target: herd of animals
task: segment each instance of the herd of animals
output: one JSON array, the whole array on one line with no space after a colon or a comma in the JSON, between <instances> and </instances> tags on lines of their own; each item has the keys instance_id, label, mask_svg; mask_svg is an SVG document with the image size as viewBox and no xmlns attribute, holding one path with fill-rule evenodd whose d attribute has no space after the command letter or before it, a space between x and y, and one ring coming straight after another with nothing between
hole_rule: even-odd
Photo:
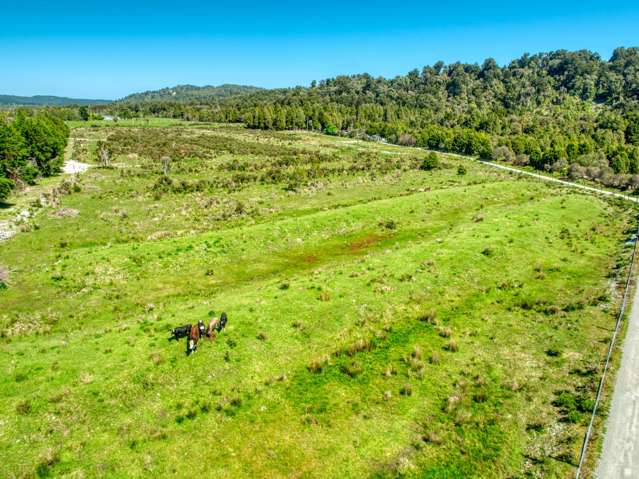
<instances>
[{"instance_id":1,"label":"herd of animals","mask_svg":"<svg viewBox=\"0 0 639 479\"><path fill-rule=\"evenodd\" d=\"M197 349L198 344L201 338L206 337L212 340L224 329L228 320L226 313L223 312L218 319L213 316L207 328L203 320L199 320L197 324L189 324L171 329L171 336L168 340L178 340L183 337L187 337L187 355L194 353Z\"/></svg>"}]
</instances>

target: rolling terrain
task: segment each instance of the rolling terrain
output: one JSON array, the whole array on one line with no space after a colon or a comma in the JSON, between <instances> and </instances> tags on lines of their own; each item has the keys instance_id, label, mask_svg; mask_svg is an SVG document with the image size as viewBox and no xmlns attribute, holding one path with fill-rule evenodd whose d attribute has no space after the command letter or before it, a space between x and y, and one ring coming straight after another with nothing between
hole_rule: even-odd
<instances>
[{"instance_id":1,"label":"rolling terrain","mask_svg":"<svg viewBox=\"0 0 639 479\"><path fill-rule=\"evenodd\" d=\"M18 106L58 106L81 105L99 105L111 103L111 100L87 99L80 99L47 95L26 96L6 95L0 95L0 106L7 106L11 107Z\"/></svg>"},{"instance_id":2,"label":"rolling terrain","mask_svg":"<svg viewBox=\"0 0 639 479\"><path fill-rule=\"evenodd\" d=\"M123 98L119 101L126 103L168 101L177 102L210 101L238 96L243 94L259 92L264 89L258 87L241 85L227 84L216 86L208 86L178 85L174 87L168 87L157 90L134 93Z\"/></svg>"},{"instance_id":3,"label":"rolling terrain","mask_svg":"<svg viewBox=\"0 0 639 479\"><path fill-rule=\"evenodd\" d=\"M453 155L438 154L438 165L426 164L424 150L302 132L255 131L236 126L122 119L117 127L74 123L67 158L94 164L85 174L68 178L21 226L22 232L0 245L0 266L6 278L0 291L0 450L4 451L0 474L6 478L33 475L106 477L210 475L220 477L570 477L574 470L617 308L618 290L629 256L628 238L634 207L613 200L492 170ZM204 341L197 353L187 358L184 343L168 342L168 329L227 311L230 325L214 342ZM110 167L98 167L94 159L98 141L106 141L111 153ZM162 175L161 156L171 156L169 175Z\"/></svg>"}]
</instances>

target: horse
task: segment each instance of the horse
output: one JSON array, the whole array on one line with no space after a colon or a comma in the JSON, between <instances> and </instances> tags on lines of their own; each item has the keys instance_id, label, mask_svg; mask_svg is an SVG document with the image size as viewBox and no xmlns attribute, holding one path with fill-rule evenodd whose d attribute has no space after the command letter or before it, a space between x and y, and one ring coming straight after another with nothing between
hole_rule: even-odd
<instances>
[{"instance_id":1,"label":"horse","mask_svg":"<svg viewBox=\"0 0 639 479\"><path fill-rule=\"evenodd\" d=\"M204 322L205 321L199 320L198 321L197 325L200 332L200 336L204 336L206 333L206 328Z\"/></svg>"},{"instance_id":2,"label":"horse","mask_svg":"<svg viewBox=\"0 0 639 479\"><path fill-rule=\"evenodd\" d=\"M220 317L218 332L221 332L225 327L228 320L225 312L222 312L221 316Z\"/></svg>"},{"instance_id":3,"label":"horse","mask_svg":"<svg viewBox=\"0 0 639 479\"><path fill-rule=\"evenodd\" d=\"M220 321L218 318L212 318L210 322L207 330L206 335L208 338L213 339L216 335L219 327Z\"/></svg>"},{"instance_id":4,"label":"horse","mask_svg":"<svg viewBox=\"0 0 639 479\"><path fill-rule=\"evenodd\" d=\"M179 340L180 338L188 336L190 332L191 328L191 324L187 324L189 325L186 325L171 329L171 336L168 341L175 340Z\"/></svg>"},{"instance_id":5,"label":"horse","mask_svg":"<svg viewBox=\"0 0 639 479\"><path fill-rule=\"evenodd\" d=\"M187 347L187 355L193 353L197 350L197 346L200 338L200 329L198 325L192 325L190 331L188 338Z\"/></svg>"}]
</instances>

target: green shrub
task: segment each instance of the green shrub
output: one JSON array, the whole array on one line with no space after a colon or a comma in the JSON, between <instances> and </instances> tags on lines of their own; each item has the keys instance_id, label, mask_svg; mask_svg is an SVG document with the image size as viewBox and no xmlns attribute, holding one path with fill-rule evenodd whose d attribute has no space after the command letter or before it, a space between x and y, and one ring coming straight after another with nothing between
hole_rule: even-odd
<instances>
[{"instance_id":1,"label":"green shrub","mask_svg":"<svg viewBox=\"0 0 639 479\"><path fill-rule=\"evenodd\" d=\"M439 161L438 156L435 152L430 152L423 160L420 169L425 171L429 171L435 169L439 167Z\"/></svg>"},{"instance_id":2,"label":"green shrub","mask_svg":"<svg viewBox=\"0 0 639 479\"><path fill-rule=\"evenodd\" d=\"M457 174L461 176L465 175L467 174L467 170L465 166L463 165L459 165L457 170Z\"/></svg>"},{"instance_id":3,"label":"green shrub","mask_svg":"<svg viewBox=\"0 0 639 479\"><path fill-rule=\"evenodd\" d=\"M1 201L7 198L10 194L15 185L13 181L7 178L4 178L0 177L0 201Z\"/></svg>"},{"instance_id":4,"label":"green shrub","mask_svg":"<svg viewBox=\"0 0 639 479\"><path fill-rule=\"evenodd\" d=\"M328 123L325 128L324 130L325 134L334 136L337 135L338 131L337 127L333 124L332 123Z\"/></svg>"}]
</instances>

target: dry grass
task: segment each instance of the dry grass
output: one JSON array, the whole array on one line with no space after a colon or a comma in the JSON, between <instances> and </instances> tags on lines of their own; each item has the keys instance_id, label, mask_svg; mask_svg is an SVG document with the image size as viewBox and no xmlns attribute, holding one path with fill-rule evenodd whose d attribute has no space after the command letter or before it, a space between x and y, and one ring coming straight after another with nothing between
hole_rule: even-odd
<instances>
[{"instance_id":1,"label":"dry grass","mask_svg":"<svg viewBox=\"0 0 639 479\"><path fill-rule=\"evenodd\" d=\"M430 363L435 365L440 364L441 360L441 356L438 352L434 352L430 354L429 361Z\"/></svg>"},{"instance_id":2,"label":"dry grass","mask_svg":"<svg viewBox=\"0 0 639 479\"><path fill-rule=\"evenodd\" d=\"M312 373L321 373L325 367L329 364L330 359L330 355L325 355L317 359L311 361L307 366L308 371Z\"/></svg>"},{"instance_id":3,"label":"dry grass","mask_svg":"<svg viewBox=\"0 0 639 479\"><path fill-rule=\"evenodd\" d=\"M407 396L411 396L413 393L413 389L410 383L405 383L400 389L400 395Z\"/></svg>"},{"instance_id":4,"label":"dry grass","mask_svg":"<svg viewBox=\"0 0 639 479\"><path fill-rule=\"evenodd\" d=\"M452 334L452 329L449 327L441 327L443 328L439 328L439 335L444 338L449 338Z\"/></svg>"},{"instance_id":5,"label":"dry grass","mask_svg":"<svg viewBox=\"0 0 639 479\"><path fill-rule=\"evenodd\" d=\"M444 349L445 349L451 352L457 352L459 348L457 342L453 339L452 338L449 342L444 345Z\"/></svg>"},{"instance_id":6,"label":"dry grass","mask_svg":"<svg viewBox=\"0 0 639 479\"><path fill-rule=\"evenodd\" d=\"M6 267L0 264L0 287L2 287L1 285L5 285L5 286L9 284L9 269Z\"/></svg>"}]
</instances>

